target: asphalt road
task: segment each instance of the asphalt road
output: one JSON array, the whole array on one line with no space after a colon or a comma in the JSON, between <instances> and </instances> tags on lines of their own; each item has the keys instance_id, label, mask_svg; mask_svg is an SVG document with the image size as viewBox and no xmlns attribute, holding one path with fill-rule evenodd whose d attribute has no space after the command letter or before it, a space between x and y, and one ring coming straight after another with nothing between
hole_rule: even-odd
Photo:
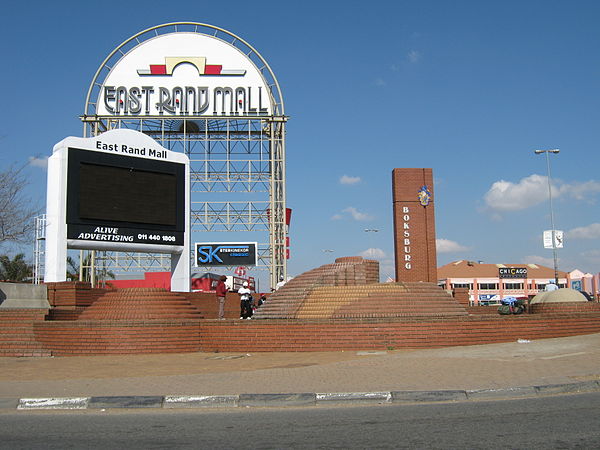
<instances>
[{"instance_id":1,"label":"asphalt road","mask_svg":"<svg viewBox=\"0 0 600 450\"><path fill-rule=\"evenodd\" d=\"M408 405L389 405L330 408L321 407L301 408L260 408L216 410L60 411L0 411L0 449L112 449L233 448L285 449L290 448L352 448L487 449L491 448L554 449L583 449L600 448L600 393L583 394L490 402L472 402Z\"/></svg>"}]
</instances>

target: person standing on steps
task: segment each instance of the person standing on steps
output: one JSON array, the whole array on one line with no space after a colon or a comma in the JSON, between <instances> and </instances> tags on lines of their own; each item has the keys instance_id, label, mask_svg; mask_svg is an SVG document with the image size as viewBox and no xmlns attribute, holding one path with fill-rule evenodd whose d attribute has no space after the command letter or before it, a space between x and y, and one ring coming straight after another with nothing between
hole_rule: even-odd
<instances>
[{"instance_id":1,"label":"person standing on steps","mask_svg":"<svg viewBox=\"0 0 600 450\"><path fill-rule=\"evenodd\" d=\"M226 294L228 290L225 284L227 277L223 274L219 279L216 288L216 294L218 306L218 319L223 321L224 317L224 310Z\"/></svg>"},{"instance_id":2,"label":"person standing on steps","mask_svg":"<svg viewBox=\"0 0 600 450\"><path fill-rule=\"evenodd\" d=\"M275 290L278 290L286 284L286 282L283 276L280 276L279 282L276 285Z\"/></svg>"},{"instance_id":3,"label":"person standing on steps","mask_svg":"<svg viewBox=\"0 0 600 450\"><path fill-rule=\"evenodd\" d=\"M248 282L244 280L242 287L237 291L240 296L240 319L251 319L252 313L252 308L251 304L252 300L251 291L248 286Z\"/></svg>"}]
</instances>

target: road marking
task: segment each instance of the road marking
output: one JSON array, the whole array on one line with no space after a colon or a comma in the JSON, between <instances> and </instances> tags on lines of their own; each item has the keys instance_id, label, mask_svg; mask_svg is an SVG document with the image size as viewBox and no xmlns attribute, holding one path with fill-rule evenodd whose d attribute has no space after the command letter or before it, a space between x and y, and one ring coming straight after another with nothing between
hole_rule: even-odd
<instances>
[{"instance_id":1,"label":"road marking","mask_svg":"<svg viewBox=\"0 0 600 450\"><path fill-rule=\"evenodd\" d=\"M577 353L573 353L558 355L542 357L540 359L546 360L549 359L556 359L566 357L583 355L587 353L585 352L575 352Z\"/></svg>"}]
</instances>

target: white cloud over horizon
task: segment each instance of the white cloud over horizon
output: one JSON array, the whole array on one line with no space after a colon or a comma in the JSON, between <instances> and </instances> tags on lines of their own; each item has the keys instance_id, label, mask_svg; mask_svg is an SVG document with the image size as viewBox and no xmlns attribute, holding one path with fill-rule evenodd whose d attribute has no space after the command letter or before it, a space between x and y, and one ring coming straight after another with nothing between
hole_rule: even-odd
<instances>
[{"instance_id":1,"label":"white cloud over horizon","mask_svg":"<svg viewBox=\"0 0 600 450\"><path fill-rule=\"evenodd\" d=\"M373 219L373 217L369 214L358 211L356 208L352 207L346 207L342 212L348 213L354 220L359 221L368 221Z\"/></svg>"},{"instance_id":2,"label":"white cloud over horizon","mask_svg":"<svg viewBox=\"0 0 600 450\"><path fill-rule=\"evenodd\" d=\"M361 177L356 176L358 177L349 176L344 174L339 180L339 183L343 185L353 185L361 182Z\"/></svg>"},{"instance_id":3,"label":"white cloud over horizon","mask_svg":"<svg viewBox=\"0 0 600 450\"><path fill-rule=\"evenodd\" d=\"M566 232L566 236L571 239L600 239L600 223L594 223L587 226L577 227Z\"/></svg>"},{"instance_id":4,"label":"white cloud over horizon","mask_svg":"<svg viewBox=\"0 0 600 450\"><path fill-rule=\"evenodd\" d=\"M571 197L577 200L582 200L589 199L590 194L600 192L600 182L592 180L582 183L566 184L559 186L559 195L566 195Z\"/></svg>"},{"instance_id":5,"label":"white cloud over horizon","mask_svg":"<svg viewBox=\"0 0 600 450\"><path fill-rule=\"evenodd\" d=\"M408 52L407 57L408 61L412 64L414 64L418 62L421 58L421 54L419 51L415 50L412 50Z\"/></svg>"},{"instance_id":6,"label":"white cloud over horizon","mask_svg":"<svg viewBox=\"0 0 600 450\"><path fill-rule=\"evenodd\" d=\"M548 199L548 180L547 176L533 174L524 178L515 183L510 181L502 180L494 182L484 196L484 202L489 209L496 212L506 212L523 210L540 204ZM589 199L591 194L600 192L600 183L592 180L584 183L562 183L558 180L552 180L552 192L553 198L557 198L566 196L579 200Z\"/></svg>"},{"instance_id":7,"label":"white cloud over horizon","mask_svg":"<svg viewBox=\"0 0 600 450\"><path fill-rule=\"evenodd\" d=\"M580 257L586 262L590 264L589 265L597 267L600 263L600 249L591 249L593 250L588 250L581 253ZM597 274L597 270L593 270L592 272L596 272Z\"/></svg>"},{"instance_id":8,"label":"white cloud over horizon","mask_svg":"<svg viewBox=\"0 0 600 450\"><path fill-rule=\"evenodd\" d=\"M461 245L454 241L448 240L449 239L437 238L436 241L436 248L438 253L446 253L457 252L468 251L469 248Z\"/></svg>"},{"instance_id":9,"label":"white cloud over horizon","mask_svg":"<svg viewBox=\"0 0 600 450\"><path fill-rule=\"evenodd\" d=\"M359 256L362 256L363 258L380 260L385 259L387 255L386 254L382 249L378 248L369 248L359 253Z\"/></svg>"},{"instance_id":10,"label":"white cloud over horizon","mask_svg":"<svg viewBox=\"0 0 600 450\"><path fill-rule=\"evenodd\" d=\"M543 202L548 196L548 190L547 177L535 174L523 178L517 183L502 180L494 182L488 191L484 196L484 200L486 204L490 209L500 211L517 211L531 207Z\"/></svg>"},{"instance_id":11,"label":"white cloud over horizon","mask_svg":"<svg viewBox=\"0 0 600 450\"><path fill-rule=\"evenodd\" d=\"M536 264L541 265L547 267L552 267L554 266L554 262L552 257L544 257L536 255L530 255L522 258L522 263L525 264Z\"/></svg>"}]
</instances>

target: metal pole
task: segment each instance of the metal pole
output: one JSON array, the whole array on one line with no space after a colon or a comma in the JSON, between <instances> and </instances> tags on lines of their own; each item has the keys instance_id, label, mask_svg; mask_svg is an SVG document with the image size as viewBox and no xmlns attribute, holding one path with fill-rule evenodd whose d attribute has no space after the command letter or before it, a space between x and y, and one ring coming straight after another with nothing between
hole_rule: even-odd
<instances>
[{"instance_id":1,"label":"metal pole","mask_svg":"<svg viewBox=\"0 0 600 450\"><path fill-rule=\"evenodd\" d=\"M548 180L549 200L550 208L550 212L552 235L552 246L554 266L555 278L555 284L559 287L558 276L558 267L556 245L555 230L554 219L552 198L551 179L550 161L549 157L549 153L547 150L546 153Z\"/></svg>"},{"instance_id":2,"label":"metal pole","mask_svg":"<svg viewBox=\"0 0 600 450\"><path fill-rule=\"evenodd\" d=\"M555 229L554 220L552 197L551 180L551 173L550 164L549 153L559 153L559 149L554 149L550 150L534 150L535 154L545 153L546 155L548 181L549 201L550 207L551 229L552 246L554 266L555 282L556 285L559 286L558 275L558 265L556 247Z\"/></svg>"}]
</instances>

